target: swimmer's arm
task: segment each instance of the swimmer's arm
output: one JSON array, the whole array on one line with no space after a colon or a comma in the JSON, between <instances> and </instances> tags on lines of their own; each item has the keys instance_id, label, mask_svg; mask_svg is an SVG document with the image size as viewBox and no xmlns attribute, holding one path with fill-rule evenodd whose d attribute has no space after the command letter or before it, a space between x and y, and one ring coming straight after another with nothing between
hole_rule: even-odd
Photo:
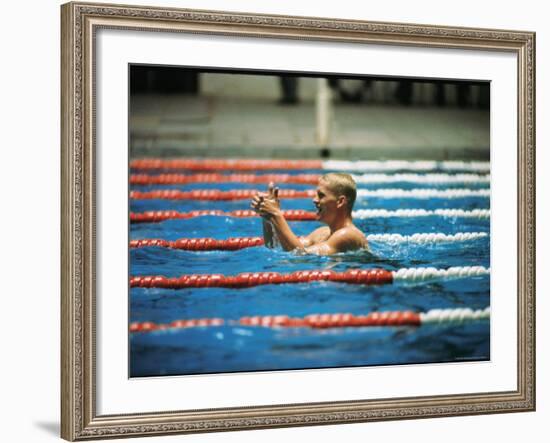
<instances>
[{"instance_id":1,"label":"swimmer's arm","mask_svg":"<svg viewBox=\"0 0 550 443\"><path fill-rule=\"evenodd\" d=\"M275 240L273 230L273 228L270 222L264 219L262 219L263 235L264 239L264 243L267 248L274 248L275 246Z\"/></svg>"},{"instance_id":2,"label":"swimmer's arm","mask_svg":"<svg viewBox=\"0 0 550 443\"><path fill-rule=\"evenodd\" d=\"M252 209L260 215L262 216L262 227L265 247L272 248L279 246L279 240L274 232L274 230L271 221L265 218L265 214L262 210L265 203L269 202L269 206L273 206L276 210L280 210L280 205L278 197L279 189L275 187L274 183L270 181L267 194L259 193L252 198L251 205Z\"/></svg>"},{"instance_id":3,"label":"swimmer's arm","mask_svg":"<svg viewBox=\"0 0 550 443\"><path fill-rule=\"evenodd\" d=\"M304 251L304 246L301 239L294 234L291 229L283 215L280 212L270 218L271 224L280 243L284 251L294 251L292 250Z\"/></svg>"},{"instance_id":4,"label":"swimmer's arm","mask_svg":"<svg viewBox=\"0 0 550 443\"><path fill-rule=\"evenodd\" d=\"M263 217L262 218L262 229L263 233L264 245L268 248L274 248L277 240L274 236L273 228L270 221ZM251 203L251 207L254 211L260 215L262 215L260 209L263 204L267 194L256 194L252 199Z\"/></svg>"}]
</instances>

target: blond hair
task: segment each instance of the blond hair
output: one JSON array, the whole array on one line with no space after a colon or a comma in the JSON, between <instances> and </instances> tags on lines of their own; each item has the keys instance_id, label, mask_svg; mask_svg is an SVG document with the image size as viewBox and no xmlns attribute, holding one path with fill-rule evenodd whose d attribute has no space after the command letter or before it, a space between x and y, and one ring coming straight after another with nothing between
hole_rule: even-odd
<instances>
[{"instance_id":1,"label":"blond hair","mask_svg":"<svg viewBox=\"0 0 550 443\"><path fill-rule=\"evenodd\" d=\"M329 189L338 197L342 195L346 197L349 212L351 213L355 200L356 200L357 190L356 184L351 175L346 173L327 173L320 178L327 184Z\"/></svg>"}]
</instances>

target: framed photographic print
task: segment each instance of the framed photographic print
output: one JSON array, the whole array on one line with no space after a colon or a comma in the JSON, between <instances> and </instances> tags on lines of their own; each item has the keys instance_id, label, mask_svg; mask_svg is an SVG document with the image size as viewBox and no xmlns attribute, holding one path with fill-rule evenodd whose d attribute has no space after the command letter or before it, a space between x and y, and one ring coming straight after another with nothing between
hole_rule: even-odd
<instances>
[{"instance_id":1,"label":"framed photographic print","mask_svg":"<svg viewBox=\"0 0 550 443\"><path fill-rule=\"evenodd\" d=\"M62 5L62 437L68 440L294 426L535 410L534 291L535 222L534 33L526 32L79 3Z\"/></svg>"}]
</instances>

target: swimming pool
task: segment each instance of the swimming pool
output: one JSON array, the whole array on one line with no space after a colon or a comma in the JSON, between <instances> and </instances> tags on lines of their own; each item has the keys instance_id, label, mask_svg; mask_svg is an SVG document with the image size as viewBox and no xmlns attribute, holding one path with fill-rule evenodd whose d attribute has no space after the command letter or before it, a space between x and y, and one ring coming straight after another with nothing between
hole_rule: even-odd
<instances>
[{"instance_id":1,"label":"swimming pool","mask_svg":"<svg viewBox=\"0 0 550 443\"><path fill-rule=\"evenodd\" d=\"M130 324L167 325L177 320L212 318L222 319L224 324L194 327L168 328L130 333L130 377L256 371L485 360L490 359L490 322L486 317L474 321L400 326L311 328L250 326L237 322L243 317L285 315L296 319L313 314L347 313L358 316L374 312L409 311L424 313L438 309L461 309L484 310L490 306L490 276L487 272L480 275L381 285L348 284L334 281L314 281L290 284L269 284L243 288L221 287L192 287L177 289L162 287L131 287L129 294ZM177 277L189 274L214 274L235 275L247 272L277 272L283 274L304 270L329 270L340 273L352 269L383 269L391 271L407 268L490 267L490 203L488 173L475 168L465 174L460 164L454 169L435 163L422 168L413 162L390 169L381 167L365 171L364 165L356 163L359 195L354 207L355 223L368 236L370 251L353 252L326 257L299 255L258 246L234 250L190 251L163 247L130 248L130 275ZM155 239L254 237L262 235L261 219L257 217L236 217L228 215L205 215L189 218L130 224L130 240ZM130 198L130 212L220 210L226 213L249 209L249 199L211 200L152 198ZM266 188L264 183L202 182L131 185L131 191L147 192L166 189L183 191L213 189L223 191ZM311 198L282 198L282 208L313 211ZM304 235L321 225L318 221L290 221L295 234ZM154 169L131 172L152 175L197 172ZM306 190L315 189L311 184L279 183L281 189ZM325 173L328 168L281 171L292 175ZM438 233L456 236L443 241L433 236L409 237L419 234ZM231 169L216 173L231 174ZM259 171L256 176L272 172ZM457 213L441 210L463 210Z\"/></svg>"}]
</instances>

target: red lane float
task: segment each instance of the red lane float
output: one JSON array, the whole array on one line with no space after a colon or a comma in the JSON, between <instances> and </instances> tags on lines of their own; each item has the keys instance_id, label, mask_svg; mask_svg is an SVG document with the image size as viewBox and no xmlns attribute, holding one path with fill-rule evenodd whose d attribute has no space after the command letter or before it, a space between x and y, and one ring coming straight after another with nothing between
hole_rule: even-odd
<instances>
[{"instance_id":1,"label":"red lane float","mask_svg":"<svg viewBox=\"0 0 550 443\"><path fill-rule=\"evenodd\" d=\"M224 201L249 199L263 191L245 189L239 190L235 190L225 191L204 189L206 190L179 191L181 190L158 190L146 192L134 191L130 191L130 198L138 200L143 199L157 199L180 200L193 200ZM312 198L315 194L315 190L279 190L279 198Z\"/></svg>"},{"instance_id":2,"label":"red lane float","mask_svg":"<svg viewBox=\"0 0 550 443\"><path fill-rule=\"evenodd\" d=\"M192 174L188 175L182 174L162 174L158 175L134 174L130 175L130 185L159 185L178 184L201 183L268 183L272 182L277 183L308 184L313 185L317 184L320 177L318 174L301 174L297 175L283 174L266 174L262 175L250 174L230 174L226 175L215 173L208 174L205 173L201 174Z\"/></svg>"},{"instance_id":3,"label":"red lane float","mask_svg":"<svg viewBox=\"0 0 550 443\"><path fill-rule=\"evenodd\" d=\"M166 211L148 211L141 213L130 213L130 223L145 223L160 222L173 219L187 219L204 216L220 216L241 218L258 217L258 214L251 210L239 210L228 212L217 210L199 210L190 212ZM285 219L291 221L312 221L317 220L317 216L314 212L299 210L288 210L283 212Z\"/></svg>"},{"instance_id":4,"label":"red lane float","mask_svg":"<svg viewBox=\"0 0 550 443\"><path fill-rule=\"evenodd\" d=\"M158 324L151 322L138 322L130 323L130 333L180 329L198 327L221 326L225 324L238 324L244 326L279 327L306 327L318 329L352 327L410 326L421 326L421 314L409 311L392 311L390 312L373 312L366 315L355 315L347 313L323 314L315 314L300 318L294 318L284 315L243 317L235 321L225 321L219 318L179 320L166 324Z\"/></svg>"},{"instance_id":5,"label":"red lane float","mask_svg":"<svg viewBox=\"0 0 550 443\"><path fill-rule=\"evenodd\" d=\"M158 324L151 322L135 322L130 324L130 332L150 332L159 330L174 329L178 329L195 327L219 326L225 324L222 319L213 318L211 319L199 319L181 320L177 320L168 324Z\"/></svg>"},{"instance_id":6,"label":"red lane float","mask_svg":"<svg viewBox=\"0 0 550 443\"><path fill-rule=\"evenodd\" d=\"M153 247L161 247L175 249L195 251L230 250L235 250L264 245L264 240L260 237L241 237L237 238L231 238L224 240L218 240L211 238L184 238L173 241L158 239L143 239L130 241L130 248Z\"/></svg>"},{"instance_id":7,"label":"red lane float","mask_svg":"<svg viewBox=\"0 0 550 443\"><path fill-rule=\"evenodd\" d=\"M389 284L393 283L393 272L382 269L355 269L342 272L337 272L330 270L304 270L286 274L282 274L275 272L265 272L243 273L233 276L226 276L222 274L192 274L171 278L159 275L155 276L130 276L130 287L179 289L192 288L207 288L214 287L221 288L244 288L272 284L285 284L302 283L318 281L328 281L355 284L374 285Z\"/></svg>"},{"instance_id":8,"label":"red lane float","mask_svg":"<svg viewBox=\"0 0 550 443\"><path fill-rule=\"evenodd\" d=\"M270 170L293 170L322 169L323 165L322 161L316 160L268 160L246 159L158 159L151 158L147 159L137 159L130 162L131 169L152 170L167 170L182 169L196 171L221 170L224 171L230 170L247 171Z\"/></svg>"}]
</instances>

